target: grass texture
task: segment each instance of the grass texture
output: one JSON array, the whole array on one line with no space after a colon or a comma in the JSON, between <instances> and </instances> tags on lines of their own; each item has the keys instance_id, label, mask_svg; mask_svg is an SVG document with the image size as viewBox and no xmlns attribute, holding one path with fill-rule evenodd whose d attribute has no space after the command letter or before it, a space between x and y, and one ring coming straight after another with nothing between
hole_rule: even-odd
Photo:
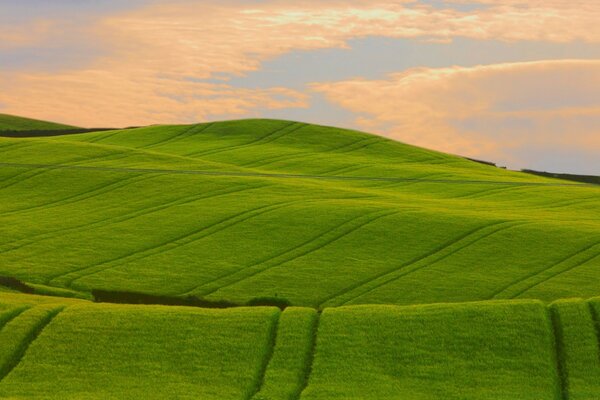
<instances>
[{"instance_id":1,"label":"grass texture","mask_svg":"<svg viewBox=\"0 0 600 400\"><path fill-rule=\"evenodd\" d=\"M298 306L322 307L355 304L409 304L527 298L549 301L566 297L590 297L598 294L600 255L600 188L512 172L354 131L276 120L243 120L184 126L160 126L44 138L0 138L0 223L4 229L0 241L0 275L18 278L50 293L54 290L88 293L94 289L132 291L158 295L199 297L245 304L255 298L280 298Z\"/></svg>"},{"instance_id":2,"label":"grass texture","mask_svg":"<svg viewBox=\"0 0 600 400\"><path fill-rule=\"evenodd\" d=\"M4 114L0 114L0 133L3 131L39 131L62 130L76 128L72 126L56 123L27 118Z\"/></svg>"},{"instance_id":3,"label":"grass texture","mask_svg":"<svg viewBox=\"0 0 600 400\"><path fill-rule=\"evenodd\" d=\"M5 372L0 381L0 397L19 399L119 399L124 398L181 399L329 400L342 399L475 400L532 399L539 400L597 398L600 366L597 329L591 310L599 311L600 301L568 300L547 306L536 300L522 300L411 306L362 305L326 309L319 317L313 309L292 307L282 312L278 308L264 307L211 310L182 307L95 304L82 300L65 300L65 304L56 304L57 299L39 298L33 304L28 295L0 294L0 319L11 312L11 319L1 327L0 367ZM4 346L4 340L9 340L11 347Z\"/></svg>"}]
</instances>

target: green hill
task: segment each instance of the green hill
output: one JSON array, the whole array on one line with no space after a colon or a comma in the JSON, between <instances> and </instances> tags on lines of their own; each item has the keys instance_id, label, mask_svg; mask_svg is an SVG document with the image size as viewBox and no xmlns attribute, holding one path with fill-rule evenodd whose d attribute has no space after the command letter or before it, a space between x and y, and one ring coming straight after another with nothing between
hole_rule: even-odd
<instances>
[{"instance_id":1,"label":"green hill","mask_svg":"<svg viewBox=\"0 0 600 400\"><path fill-rule=\"evenodd\" d=\"M0 399L97 399L340 400L344 399L461 400L593 400L600 394L600 187L510 171L355 131L279 120L245 120L174 126L162 126L40 137L21 119L23 138L0 138Z\"/></svg>"},{"instance_id":2,"label":"green hill","mask_svg":"<svg viewBox=\"0 0 600 400\"><path fill-rule=\"evenodd\" d=\"M38 291L71 290L85 294L95 289L138 292L158 295L201 298L243 304L258 298L277 298L297 306L322 307L355 304L411 304L521 298L549 301L567 297L599 296L600 238L600 188L508 171L354 131L278 120L244 120L182 126L161 126L45 138L0 138L0 223L4 229L0 242L0 273L36 285Z\"/></svg>"},{"instance_id":3,"label":"green hill","mask_svg":"<svg viewBox=\"0 0 600 400\"><path fill-rule=\"evenodd\" d=\"M20 117L4 114L0 114L0 133L4 131L39 131L62 130L73 129L77 127L67 125L50 122L27 118Z\"/></svg>"},{"instance_id":4,"label":"green hill","mask_svg":"<svg viewBox=\"0 0 600 400\"><path fill-rule=\"evenodd\" d=\"M441 399L514 400L594 399L600 390L600 363L598 355L598 334L594 319L600 309L600 301L575 300L558 302L548 307L537 301L511 301L400 307L396 306L356 306L327 309L320 314L309 308L289 308L284 311L267 307L214 310L184 307L111 305L0 293L0 397L15 399L111 399L134 398L165 399L328 399L399 399L416 400Z\"/></svg>"}]
</instances>

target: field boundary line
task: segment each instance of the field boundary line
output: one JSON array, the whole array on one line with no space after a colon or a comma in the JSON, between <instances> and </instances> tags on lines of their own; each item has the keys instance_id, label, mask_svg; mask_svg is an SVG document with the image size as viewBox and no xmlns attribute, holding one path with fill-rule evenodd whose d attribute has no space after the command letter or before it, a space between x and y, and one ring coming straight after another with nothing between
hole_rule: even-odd
<instances>
[{"instance_id":1,"label":"field boundary line","mask_svg":"<svg viewBox=\"0 0 600 400\"><path fill-rule=\"evenodd\" d=\"M587 303L591 317L594 330L595 338L596 336L597 354L598 360L600 363L600 316L594 305L591 301L588 301Z\"/></svg>"},{"instance_id":2,"label":"field boundary line","mask_svg":"<svg viewBox=\"0 0 600 400\"><path fill-rule=\"evenodd\" d=\"M231 150L235 150L252 146L257 144L265 140L267 140L272 136L291 127L297 123L293 122L290 122L260 137L245 143L233 146L229 146L221 147L213 149L204 150L187 154L186 156L194 158L199 156L203 156L215 154Z\"/></svg>"},{"instance_id":3,"label":"field boundary line","mask_svg":"<svg viewBox=\"0 0 600 400\"><path fill-rule=\"evenodd\" d=\"M211 285L218 281L240 273L246 270L246 269L261 265L270 261L276 258L283 256L288 253L294 251L321 236L332 230L336 229L343 225L348 223L355 219L355 218L347 220L342 223L337 225L325 232L323 232L316 237L314 237L300 244L289 249L287 249L275 255L270 256L254 263L237 270L229 273L223 274L215 278L195 286L191 289L179 294L180 296L190 294L203 287L209 285ZM219 286L213 289L209 289L210 291L206 292L202 292L203 295L215 292L225 286Z\"/></svg>"},{"instance_id":4,"label":"field boundary line","mask_svg":"<svg viewBox=\"0 0 600 400\"><path fill-rule=\"evenodd\" d=\"M569 395L568 376L568 372L566 368L564 354L564 339L560 315L556 305L551 305L547 307L547 315L549 322L549 326L551 333L553 357L556 369L557 385L557 397L562 400L568 400Z\"/></svg>"},{"instance_id":5,"label":"field boundary line","mask_svg":"<svg viewBox=\"0 0 600 400\"><path fill-rule=\"evenodd\" d=\"M20 315L22 313L30 308L31 307L26 305L24 306L17 307L9 311L4 314L4 317L0 316L0 333L4 327L14 319Z\"/></svg>"},{"instance_id":6,"label":"field boundary line","mask_svg":"<svg viewBox=\"0 0 600 400\"><path fill-rule=\"evenodd\" d=\"M536 271L505 286L499 290L495 291L489 299L508 299L516 297L539 284L545 281L539 281L539 282L527 287L521 291L518 292L510 297L498 297L498 296L512 288L519 285L519 284L543 274L548 271L563 264L592 249L600 244L600 243L595 243L590 245L589 245L578 251L563 258L559 261L555 263L550 266L539 271ZM584 261L584 263L591 260L596 257L593 257L589 260ZM551 277L547 279L551 279ZM577 267L578 265L574 266Z\"/></svg>"},{"instance_id":7,"label":"field boundary line","mask_svg":"<svg viewBox=\"0 0 600 400\"><path fill-rule=\"evenodd\" d=\"M40 164L0 162L0 167L26 168L50 170L61 169L84 170L90 170L112 172L146 173L151 174L170 174L197 175L221 177L251 177L266 178L299 179L339 180L348 181L370 181L393 182L433 183L448 184L481 184L514 186L533 187L583 187L595 189L600 189L600 185L580 183L553 183L522 181L503 181L469 180L413 178L391 177L347 176L299 174L272 173L237 171L199 170L169 169L134 168L116 167L110 167L75 165L65 164ZM156 154L162 154L169 157L168 153L153 152ZM182 158L191 158L183 156Z\"/></svg>"},{"instance_id":8,"label":"field boundary line","mask_svg":"<svg viewBox=\"0 0 600 400\"><path fill-rule=\"evenodd\" d=\"M88 230L92 227L96 228L127 221L136 218L152 214L172 207L193 203L199 201L255 189L260 189L270 186L268 185L252 187L245 186L236 190L230 190L222 189L210 191L200 195L195 195L185 196L179 199L157 205L156 204L123 214L107 218L76 226L43 233L16 240L12 242L6 243L0 245L0 252L4 253L8 253L36 243L47 238L51 238L57 233L66 234ZM7 249L6 246L13 246ZM19 243L15 247L14 243Z\"/></svg>"},{"instance_id":9,"label":"field boundary line","mask_svg":"<svg viewBox=\"0 0 600 400\"><path fill-rule=\"evenodd\" d=\"M317 251L330 244L335 242L357 230L382 218L396 213L400 211L380 211L366 214L355 217L333 227L292 248L270 257L264 260L245 267L229 274L223 275L221 279L225 279L238 274L243 276L239 279L227 282L223 285L199 292L201 295L205 296L253 277L272 268L279 266ZM322 243L314 243L330 234L334 234L334 236ZM356 221L373 216L366 221L361 221L355 226ZM337 231L344 228L338 236ZM344 229L346 225L350 225L348 229ZM279 258L284 258L282 260L273 261ZM217 282L215 280L206 284ZM255 268L255 272L250 270ZM298 255L293 253L299 252Z\"/></svg>"},{"instance_id":10,"label":"field boundary line","mask_svg":"<svg viewBox=\"0 0 600 400\"><path fill-rule=\"evenodd\" d=\"M508 191L513 190L524 189L524 187L518 186L512 186L510 187L490 188L471 193L464 195L452 197L449 199L454 200L463 200L478 199L490 195L494 195L500 192Z\"/></svg>"},{"instance_id":11,"label":"field boundary line","mask_svg":"<svg viewBox=\"0 0 600 400\"><path fill-rule=\"evenodd\" d=\"M303 372L303 380L296 393L290 400L299 400L301 396L304 391L308 386L311 374L312 374L317 344L318 332L319 327L322 316L322 312L317 312L313 322L312 329L312 336L306 363L305 368Z\"/></svg>"},{"instance_id":12,"label":"field boundary line","mask_svg":"<svg viewBox=\"0 0 600 400\"><path fill-rule=\"evenodd\" d=\"M571 271L599 257L600 257L600 253L593 255L574 265L567 268L567 269L559 271L544 279L530 286L509 298L513 299L546 282L559 276L563 274Z\"/></svg>"},{"instance_id":13,"label":"field boundary line","mask_svg":"<svg viewBox=\"0 0 600 400\"><path fill-rule=\"evenodd\" d=\"M439 246L424 254L418 256L402 264L398 267L391 270L387 270L344 289L333 295L326 298L319 303L318 308L328 303L327 306L334 306L343 305L376 289L408 274L434 264L452 255L478 241L498 232L504 228L494 230L492 229L500 225L508 225L504 229L513 227L519 224L506 221L501 221L477 227L461 234L457 237ZM492 230L492 232L472 238L472 236L488 229ZM348 296L346 295L361 288L367 289L361 291L356 295ZM379 279L381 282L369 288L364 286L370 285ZM341 303L335 300L341 297L348 299ZM451 253L445 254L440 254L449 249ZM460 243L464 241L468 242L464 246ZM451 249L455 246L459 248ZM468 241L474 239L471 243ZM427 260L432 257L431 261Z\"/></svg>"},{"instance_id":14,"label":"field boundary line","mask_svg":"<svg viewBox=\"0 0 600 400\"><path fill-rule=\"evenodd\" d=\"M0 190L5 190L16 185L24 182L34 178L40 175L47 173L47 172L56 170L61 168L51 167L53 166L47 166L49 167L45 168L41 171L37 171L31 170L25 172L32 172L23 178L17 180L14 182L10 183L7 185L0 186ZM16 175L12 178L17 178L26 173L21 173Z\"/></svg>"},{"instance_id":15,"label":"field boundary line","mask_svg":"<svg viewBox=\"0 0 600 400\"><path fill-rule=\"evenodd\" d=\"M251 400L261 389L264 383L267 370L274 353L277 340L277 335L282 312L278 309L272 318L271 318L268 336L268 341L264 356L253 385L254 386L245 400Z\"/></svg>"},{"instance_id":16,"label":"field boundary line","mask_svg":"<svg viewBox=\"0 0 600 400\"><path fill-rule=\"evenodd\" d=\"M52 321L58 314L66 308L66 306L60 306L48 311L46 315L29 331L24 339L8 361L7 365L0 366L0 384L3 379L7 377L21 361L31 345L39 336L42 332Z\"/></svg>"},{"instance_id":17,"label":"field boundary line","mask_svg":"<svg viewBox=\"0 0 600 400\"><path fill-rule=\"evenodd\" d=\"M385 140L379 137L375 137L373 138L367 138L354 143L343 146L333 149L328 150L328 152L339 154L344 154L369 147L372 145L380 143L385 142Z\"/></svg>"},{"instance_id":18,"label":"field boundary line","mask_svg":"<svg viewBox=\"0 0 600 400\"><path fill-rule=\"evenodd\" d=\"M201 124L192 124L186 128L182 129L174 135L162 140L146 145L138 147L136 148L141 149L150 149L157 146L162 145L166 143L171 142L177 138L187 133L191 132L199 126L203 125Z\"/></svg>"},{"instance_id":19,"label":"field boundary line","mask_svg":"<svg viewBox=\"0 0 600 400\"><path fill-rule=\"evenodd\" d=\"M247 210L220 220L201 228L161 243L160 244L103 262L65 273L51 279L51 281L59 280L63 281L65 276L76 274L83 271L92 269L95 270L89 273L80 274L72 279L62 282L68 286L74 282L82 278L107 270L118 267L129 261L138 261L161 252L165 252L190 244L242 222L271 211L277 210L297 201L286 202L278 203ZM107 267L99 268L103 266Z\"/></svg>"},{"instance_id":20,"label":"field boundary line","mask_svg":"<svg viewBox=\"0 0 600 400\"><path fill-rule=\"evenodd\" d=\"M8 216L23 213L28 213L34 210L52 208L76 203L85 200L128 186L128 185L138 183L151 178L142 174L131 177L128 177L124 179L118 179L109 183L105 183L93 188L77 194L65 197L65 198L48 203L0 213L0 216Z\"/></svg>"},{"instance_id":21,"label":"field boundary line","mask_svg":"<svg viewBox=\"0 0 600 400\"><path fill-rule=\"evenodd\" d=\"M123 132L124 131L120 129L116 129L113 131L107 131L111 133L109 133L105 135L101 134L96 137L95 137L90 140L86 140L86 142L93 143L101 142L102 141L112 137ZM99 132L91 132L94 133L104 133L101 131L97 131Z\"/></svg>"},{"instance_id":22,"label":"field boundary line","mask_svg":"<svg viewBox=\"0 0 600 400\"><path fill-rule=\"evenodd\" d=\"M347 165L347 166L336 168L329 170L322 171L321 174L325 174L340 173L344 172L344 173L356 171L364 168L364 166L362 165Z\"/></svg>"}]
</instances>

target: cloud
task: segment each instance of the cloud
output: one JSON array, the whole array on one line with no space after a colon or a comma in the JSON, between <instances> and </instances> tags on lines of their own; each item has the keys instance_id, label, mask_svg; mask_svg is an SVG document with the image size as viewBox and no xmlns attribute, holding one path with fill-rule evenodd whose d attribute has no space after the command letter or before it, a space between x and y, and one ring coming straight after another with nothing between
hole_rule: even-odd
<instances>
[{"instance_id":1,"label":"cloud","mask_svg":"<svg viewBox=\"0 0 600 400\"><path fill-rule=\"evenodd\" d=\"M600 153L600 60L566 60L503 64L465 68L458 67L435 69L423 68L392 74L381 80L356 79L338 82L312 84L313 90L324 94L328 100L358 115L356 124L366 130L377 131L402 141L449 152L507 162L512 167L544 166L547 160L527 160L528 150L538 153L542 150L574 159ZM588 166L600 174L600 158Z\"/></svg>"},{"instance_id":2,"label":"cloud","mask_svg":"<svg viewBox=\"0 0 600 400\"><path fill-rule=\"evenodd\" d=\"M64 48L81 49L72 42L99 49L95 57L64 57L64 66L56 65L56 57L44 61L27 58L28 68L17 71L0 71L1 92L0 97L4 112L48 118L81 125L124 125L160 122L187 122L215 117L236 117L255 113L262 109L309 106L306 94L279 87L250 90L227 85L227 76L243 75L260 68L262 62L292 51L348 47L348 40L370 36L445 41L458 37L478 39L531 40L566 42L577 40L600 43L600 8L584 1L531 1L525 5L520 1L478 1L486 7L471 9L433 6L409 0L339 0L298 2L290 0L250 1L180 0L142 2L139 8L100 13L96 19L87 14L80 19L36 19L25 25L3 25L0 29L0 50L67 43ZM47 71L51 60L54 72Z\"/></svg>"}]
</instances>

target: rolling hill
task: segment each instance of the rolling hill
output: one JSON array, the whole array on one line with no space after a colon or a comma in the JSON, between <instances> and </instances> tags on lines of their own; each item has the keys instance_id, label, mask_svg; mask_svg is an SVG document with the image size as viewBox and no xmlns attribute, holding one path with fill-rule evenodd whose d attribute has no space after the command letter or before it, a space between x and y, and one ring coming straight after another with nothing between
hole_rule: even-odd
<instances>
[{"instance_id":1,"label":"rolling hill","mask_svg":"<svg viewBox=\"0 0 600 400\"><path fill-rule=\"evenodd\" d=\"M11 131L15 132L19 131L23 132L38 131L67 130L77 128L73 126L50 122L27 118L4 114L0 114L0 133L6 131Z\"/></svg>"},{"instance_id":2,"label":"rolling hill","mask_svg":"<svg viewBox=\"0 0 600 400\"><path fill-rule=\"evenodd\" d=\"M548 307L537 301L530 300L414 306L357 306L329 308L318 314L314 309L292 307L285 310L267 307L214 310L184 307L112 305L11 294L0 295L0 397L5 398L65 399L164 398L241 399L406 399L410 400L443 399L513 400L594 399L600 390L600 360L598 356L598 334L594 319L600 309L600 301L573 300L557 302Z\"/></svg>"},{"instance_id":3,"label":"rolling hill","mask_svg":"<svg viewBox=\"0 0 600 400\"><path fill-rule=\"evenodd\" d=\"M249 120L185 126L163 126L46 138L0 139L2 162L0 170L0 222L4 228L0 244L0 275L15 277L32 284L87 293L94 289L129 291L171 296L194 296L243 304L255 298L268 297L282 298L297 306L321 307L354 304L409 304L527 298L549 301L571 296L588 297L598 295L597 269L600 265L600 188L507 171L358 132L285 121Z\"/></svg>"},{"instance_id":4,"label":"rolling hill","mask_svg":"<svg viewBox=\"0 0 600 400\"><path fill-rule=\"evenodd\" d=\"M435 400L596 399L600 391L600 187L510 171L355 131L288 121L258 119L183 125L169 125L43 137L25 137L0 139L0 398L29 399L193 398L266 400L383 399ZM181 306L109 304L98 301L176 304Z\"/></svg>"}]
</instances>

